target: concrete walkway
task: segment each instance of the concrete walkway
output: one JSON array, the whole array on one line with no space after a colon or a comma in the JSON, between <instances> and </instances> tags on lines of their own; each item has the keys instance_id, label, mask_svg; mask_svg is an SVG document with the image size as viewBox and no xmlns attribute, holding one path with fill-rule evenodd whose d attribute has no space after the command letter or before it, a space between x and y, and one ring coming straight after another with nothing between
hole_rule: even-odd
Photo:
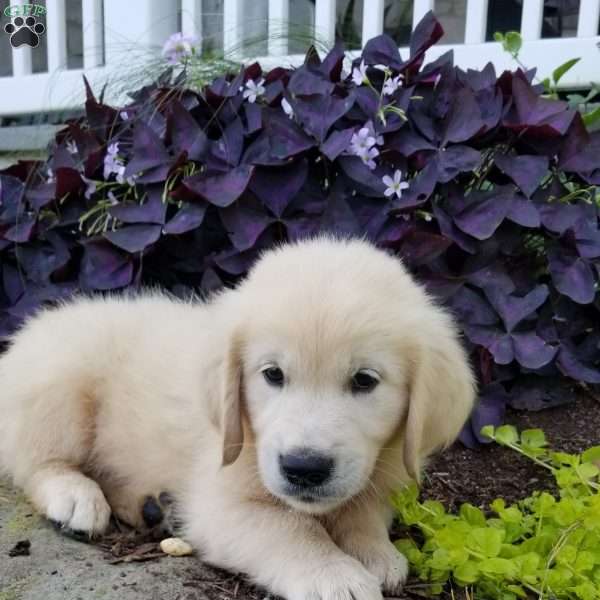
<instances>
[{"instance_id":1,"label":"concrete walkway","mask_svg":"<svg viewBox=\"0 0 600 600\"><path fill-rule=\"evenodd\" d=\"M0 480L0 600L173 600L197 600L212 599L225 596L214 593L214 585L207 587L206 581L214 582L219 572L203 566L196 557L175 558L166 557L151 561L110 564L110 555L97 546L77 542L59 534L51 525L37 515L22 494L13 489L4 481ZM29 556L9 557L9 552L20 540L27 540L31 543Z\"/></svg>"}]
</instances>

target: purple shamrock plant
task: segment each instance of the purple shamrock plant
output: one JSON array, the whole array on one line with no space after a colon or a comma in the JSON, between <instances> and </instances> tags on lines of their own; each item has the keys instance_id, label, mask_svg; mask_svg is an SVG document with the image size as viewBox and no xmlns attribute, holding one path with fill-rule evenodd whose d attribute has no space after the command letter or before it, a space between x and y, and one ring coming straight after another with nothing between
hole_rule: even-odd
<instances>
[{"instance_id":1,"label":"purple shamrock plant","mask_svg":"<svg viewBox=\"0 0 600 600\"><path fill-rule=\"evenodd\" d=\"M276 68L265 73L257 63L217 79L200 91L185 88L185 70L174 79L169 70L155 83L133 93L130 105L115 108L98 101L87 84L85 115L58 133L47 162L22 162L0 172L0 339L6 339L32 310L81 290L90 294L157 284L179 296L212 291L243 277L261 250L283 240L293 240L323 231L363 236L402 258L411 271L459 320L481 388L481 403L461 436L466 444L476 444L481 425L500 422L506 405L535 410L570 400L575 384L600 385L600 240L597 187L600 182L600 133L588 133L580 115L563 102L544 97L530 70L497 74L490 63L481 71L459 69L450 52L424 65L425 52L444 32L431 12L414 30L408 56L402 56L392 39L384 35L370 40L348 74L343 74L344 51L338 44L321 60L313 50L298 69ZM173 39L170 60L192 51L192 41Z\"/></svg>"}]
</instances>

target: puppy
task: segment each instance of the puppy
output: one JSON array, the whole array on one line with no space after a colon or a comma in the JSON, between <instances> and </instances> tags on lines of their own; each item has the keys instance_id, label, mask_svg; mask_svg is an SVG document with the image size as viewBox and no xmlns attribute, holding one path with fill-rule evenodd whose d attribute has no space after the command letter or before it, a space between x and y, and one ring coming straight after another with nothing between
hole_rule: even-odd
<instances>
[{"instance_id":1,"label":"puppy","mask_svg":"<svg viewBox=\"0 0 600 600\"><path fill-rule=\"evenodd\" d=\"M206 303L186 304L156 294L134 298L80 299L56 309L43 311L25 325L0 361L0 464L26 492L40 513L72 530L94 535L104 532L111 513L136 527L143 527L142 508L147 499L169 492L178 502L185 535L209 563L248 574L254 581L291 600L380 600L381 588L394 592L407 578L407 562L387 537L392 514L388 501L392 491L419 474L428 455L452 442L468 416L474 400L474 380L452 321L410 277L399 260L362 241L321 237L266 252L238 288L219 293Z\"/></svg>"}]
</instances>

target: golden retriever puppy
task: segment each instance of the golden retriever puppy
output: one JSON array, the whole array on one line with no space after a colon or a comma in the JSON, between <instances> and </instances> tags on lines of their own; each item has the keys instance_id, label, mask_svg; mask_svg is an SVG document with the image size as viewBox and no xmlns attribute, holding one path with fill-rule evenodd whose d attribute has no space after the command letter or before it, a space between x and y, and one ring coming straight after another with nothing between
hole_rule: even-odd
<instances>
[{"instance_id":1,"label":"golden retriever puppy","mask_svg":"<svg viewBox=\"0 0 600 600\"><path fill-rule=\"evenodd\" d=\"M41 312L24 326L0 361L0 465L22 486L40 512L69 529L99 535L107 526L111 512L135 526L143 526L142 505L168 491L177 500L185 534L208 563L247 573L254 581L291 600L378 600L383 589L394 591L406 580L407 562L389 541L390 493L411 478L417 478L427 456L452 442L469 414L474 400L474 381L453 322L410 277L399 260L362 241L321 237L267 251L238 288L219 293L207 303L185 304L156 294L137 298L80 299L56 309Z\"/></svg>"}]
</instances>

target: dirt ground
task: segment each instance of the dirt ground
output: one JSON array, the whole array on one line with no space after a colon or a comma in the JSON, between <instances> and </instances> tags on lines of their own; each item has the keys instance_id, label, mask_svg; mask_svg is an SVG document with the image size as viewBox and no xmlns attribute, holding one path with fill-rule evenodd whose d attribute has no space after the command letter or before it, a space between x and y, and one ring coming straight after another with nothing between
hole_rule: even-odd
<instances>
[{"instance_id":1,"label":"dirt ground","mask_svg":"<svg viewBox=\"0 0 600 600\"><path fill-rule=\"evenodd\" d=\"M172 558L160 554L157 540L117 530L96 544L86 544L61 536L46 522L36 515L21 494L0 481L0 600L83 600L100 598L110 600L263 600L269 594L248 584L243 577L205 566L194 557ZM494 444L476 451L456 445L431 462L424 480L423 495L443 501L446 506L455 507L465 501L483 507L500 495L509 501L519 500L536 489L552 487L552 483L546 474L530 461ZM520 428L542 427L553 448L574 452L600 443L600 398L584 395L571 404L537 413L509 412L506 421ZM415 600L419 582L409 581L401 600ZM15 549L17 541L30 541Z\"/></svg>"}]
</instances>

